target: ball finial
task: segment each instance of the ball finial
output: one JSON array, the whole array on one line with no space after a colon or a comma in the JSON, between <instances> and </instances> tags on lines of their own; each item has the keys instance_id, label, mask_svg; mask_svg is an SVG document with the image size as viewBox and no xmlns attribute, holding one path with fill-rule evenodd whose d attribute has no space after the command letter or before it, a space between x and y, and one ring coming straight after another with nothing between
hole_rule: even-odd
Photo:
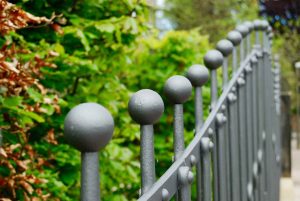
<instances>
[{"instance_id":1,"label":"ball finial","mask_svg":"<svg viewBox=\"0 0 300 201\"><path fill-rule=\"evenodd\" d=\"M235 30L241 33L241 34L243 38L247 36L249 32L249 30L247 26L241 24L237 26Z\"/></svg>"},{"instance_id":2,"label":"ball finial","mask_svg":"<svg viewBox=\"0 0 300 201\"><path fill-rule=\"evenodd\" d=\"M208 81L209 77L209 72L207 68L205 66L197 64L193 64L188 70L186 76L192 84L192 85L196 87L200 87L202 86Z\"/></svg>"},{"instance_id":3,"label":"ball finial","mask_svg":"<svg viewBox=\"0 0 300 201\"><path fill-rule=\"evenodd\" d=\"M220 40L217 44L217 50L219 50L223 55L225 57L229 56L232 52L234 47L231 41L230 41L226 39L222 39L224 40Z\"/></svg>"},{"instance_id":4,"label":"ball finial","mask_svg":"<svg viewBox=\"0 0 300 201\"><path fill-rule=\"evenodd\" d=\"M217 50L210 50L205 54L204 59L204 63L206 67L212 70L219 68L223 63L223 58L224 60L222 53Z\"/></svg>"},{"instance_id":5,"label":"ball finial","mask_svg":"<svg viewBox=\"0 0 300 201\"><path fill-rule=\"evenodd\" d=\"M114 128L114 122L112 117L108 110L102 106L98 104L94 103L83 103L73 108L67 115L64 122L64 134L66 139L69 143L71 145L82 152L98 152L101 148L105 147L107 143L111 140Z\"/></svg>"},{"instance_id":6,"label":"ball finial","mask_svg":"<svg viewBox=\"0 0 300 201\"><path fill-rule=\"evenodd\" d=\"M240 43L242 39L242 36L240 32L236 31L230 31L227 36L227 39L232 42L234 46L238 46Z\"/></svg>"},{"instance_id":7,"label":"ball finial","mask_svg":"<svg viewBox=\"0 0 300 201\"><path fill-rule=\"evenodd\" d=\"M164 104L162 99L160 95L156 92L152 90L148 89L143 89L133 94L128 104L129 112L129 113L133 120L139 124L144 125L151 125L157 122L163 113L164 111Z\"/></svg>"},{"instance_id":8,"label":"ball finial","mask_svg":"<svg viewBox=\"0 0 300 201\"><path fill-rule=\"evenodd\" d=\"M182 104L188 100L192 93L192 87L191 83L186 77L178 75L177 75L170 77L166 82L164 86L164 92L169 101L175 104Z\"/></svg>"},{"instance_id":9,"label":"ball finial","mask_svg":"<svg viewBox=\"0 0 300 201\"><path fill-rule=\"evenodd\" d=\"M267 30L269 25L268 21L266 20L261 20L261 29L263 30Z\"/></svg>"},{"instance_id":10,"label":"ball finial","mask_svg":"<svg viewBox=\"0 0 300 201\"><path fill-rule=\"evenodd\" d=\"M261 30L261 20L260 20L257 19L253 21L254 29L257 30Z\"/></svg>"},{"instance_id":11,"label":"ball finial","mask_svg":"<svg viewBox=\"0 0 300 201\"><path fill-rule=\"evenodd\" d=\"M254 24L253 23L249 21L245 21L243 24L248 27L249 32L251 32L254 28Z\"/></svg>"}]
</instances>

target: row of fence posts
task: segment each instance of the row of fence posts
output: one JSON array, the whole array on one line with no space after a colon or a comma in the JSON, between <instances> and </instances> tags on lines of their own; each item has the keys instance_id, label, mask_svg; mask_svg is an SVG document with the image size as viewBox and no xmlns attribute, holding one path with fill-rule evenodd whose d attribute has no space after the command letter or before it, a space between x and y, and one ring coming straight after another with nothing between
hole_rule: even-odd
<instances>
[{"instance_id":1,"label":"row of fence posts","mask_svg":"<svg viewBox=\"0 0 300 201\"><path fill-rule=\"evenodd\" d=\"M194 179L192 168L196 167L197 201L208 201L252 201L274 201L279 199L280 155L279 115L280 111L280 72L278 58L274 59L274 69L272 64L271 49L273 33L271 28L266 21L256 20L252 22L248 21L237 26L235 30L228 33L227 38L218 42L215 50L208 51L204 58L205 66L197 64L190 67L187 72L186 76L176 75L171 77L165 82L164 93L168 100L173 104L174 112L173 132L174 136L174 162L165 174L157 180L155 172L154 139L154 131L153 126L159 119L164 111L164 104L160 95L151 89L143 89L133 94L128 104L129 113L134 121L140 124L141 141L140 150L141 176L141 196L139 200L144 201L148 200L163 201L169 200L173 197L179 201L191 201L191 185ZM81 189L81 201L99 201L100 199L98 151L106 145L112 137L114 126L113 118L104 106L94 103L83 103L72 109L66 116L64 128L67 141L81 152L82 164ZM195 92L195 136L191 143L185 148L184 137L183 105L191 97L193 88ZM210 75L210 92L211 98L210 113L205 122L203 118L202 87L208 80ZM222 65L222 95L218 97L217 71ZM233 59L229 62L230 54Z\"/></svg>"}]
</instances>

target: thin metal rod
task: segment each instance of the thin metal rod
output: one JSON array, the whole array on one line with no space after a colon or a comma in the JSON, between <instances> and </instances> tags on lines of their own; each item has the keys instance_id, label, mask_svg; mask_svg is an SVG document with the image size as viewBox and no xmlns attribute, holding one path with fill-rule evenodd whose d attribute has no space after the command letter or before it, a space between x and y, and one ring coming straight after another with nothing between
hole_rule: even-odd
<instances>
[{"instance_id":1,"label":"thin metal rod","mask_svg":"<svg viewBox=\"0 0 300 201\"><path fill-rule=\"evenodd\" d=\"M218 94L217 79L217 71L215 70L211 70L211 89L210 87L211 91L211 110L213 110L213 109L216 104L218 100Z\"/></svg>"},{"instance_id":2,"label":"thin metal rod","mask_svg":"<svg viewBox=\"0 0 300 201\"><path fill-rule=\"evenodd\" d=\"M175 160L177 160L182 154L185 148L184 143L184 134L183 115L183 105L181 104L175 104L174 107L174 146Z\"/></svg>"},{"instance_id":3,"label":"thin metal rod","mask_svg":"<svg viewBox=\"0 0 300 201\"><path fill-rule=\"evenodd\" d=\"M237 54L237 48L235 47L233 48L232 57L232 78L233 76L237 70L238 66L237 68L238 63Z\"/></svg>"},{"instance_id":4,"label":"thin metal rod","mask_svg":"<svg viewBox=\"0 0 300 201\"><path fill-rule=\"evenodd\" d=\"M99 161L98 152L82 152L81 155L82 164L81 171L82 174L81 179L81 201L100 201L100 186L99 165Z\"/></svg>"},{"instance_id":5,"label":"thin metal rod","mask_svg":"<svg viewBox=\"0 0 300 201\"><path fill-rule=\"evenodd\" d=\"M210 151L209 151L206 146L206 150L204 149L202 149L201 156L201 160L200 158L201 164L201 170L202 176L201 183L200 188L201 186L201 194L200 192L201 197L200 200L203 201L211 201L212 197L211 188L211 162ZM207 137L203 137L205 138L202 138L202 142L210 143L210 139ZM202 143L203 146L206 143Z\"/></svg>"},{"instance_id":6,"label":"thin metal rod","mask_svg":"<svg viewBox=\"0 0 300 201\"><path fill-rule=\"evenodd\" d=\"M195 87L195 134L199 133L202 125L203 123L203 107L202 92L202 88L200 87ZM197 194L197 201L201 201L201 180L203 180L204 179L201 173L201 164L199 161L196 165L196 170Z\"/></svg>"},{"instance_id":7,"label":"thin metal rod","mask_svg":"<svg viewBox=\"0 0 300 201\"><path fill-rule=\"evenodd\" d=\"M147 192L152 186L155 182L156 178L155 173L155 165L154 152L153 125L141 125L140 129L141 133L141 176L142 174L141 181L142 185L141 192L143 194Z\"/></svg>"},{"instance_id":8,"label":"thin metal rod","mask_svg":"<svg viewBox=\"0 0 300 201\"><path fill-rule=\"evenodd\" d=\"M228 83L228 58L226 57L224 57L222 68L222 73L223 77L222 84L223 92Z\"/></svg>"}]
</instances>

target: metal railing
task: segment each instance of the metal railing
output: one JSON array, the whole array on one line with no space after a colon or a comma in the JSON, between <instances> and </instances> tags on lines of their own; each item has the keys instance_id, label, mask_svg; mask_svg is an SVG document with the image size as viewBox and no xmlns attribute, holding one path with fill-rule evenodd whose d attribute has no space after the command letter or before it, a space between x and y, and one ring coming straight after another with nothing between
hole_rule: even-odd
<instances>
[{"instance_id":1,"label":"metal railing","mask_svg":"<svg viewBox=\"0 0 300 201\"><path fill-rule=\"evenodd\" d=\"M257 20L238 25L234 31L229 32L226 39L219 41L215 50L208 51L204 58L205 67L201 65L193 65L188 70L186 76L174 75L167 80L164 87L165 96L174 105L174 162L166 172L157 180L155 173L154 146L154 133L153 124L158 121L164 110L164 103L159 94L149 89L144 89L137 92L132 96L128 104L131 117L140 125L141 139L141 195L138 201L166 201L174 198L179 201L191 201L191 185L196 177L195 181L197 186L197 201L213 201L275 201L279 199L280 157L280 73L278 58L271 58L272 30L266 21ZM114 122L109 112L103 107L95 103L85 103L77 106L68 113L65 122L65 136L69 143L82 152L81 201L95 201L100 199L98 150L106 145L112 137ZM195 136L186 148L184 141L183 105L190 97L194 87L195 93ZM209 70L210 69L211 102L209 116L203 121L202 91L201 87L209 80ZM222 93L218 98L217 70L222 66ZM192 167L196 167L196 176L192 172ZM232 65L232 69L227 68Z\"/></svg>"}]
</instances>

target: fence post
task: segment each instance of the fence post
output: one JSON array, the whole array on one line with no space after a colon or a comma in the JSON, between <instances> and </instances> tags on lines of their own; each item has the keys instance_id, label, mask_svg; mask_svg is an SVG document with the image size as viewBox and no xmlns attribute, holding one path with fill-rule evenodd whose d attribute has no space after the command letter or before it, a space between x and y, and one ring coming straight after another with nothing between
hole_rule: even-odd
<instances>
[{"instance_id":1,"label":"fence post","mask_svg":"<svg viewBox=\"0 0 300 201\"><path fill-rule=\"evenodd\" d=\"M155 169L154 146L154 139L153 124L158 121L163 113L164 109L164 104L162 99L158 93L149 89L143 89L133 94L128 104L129 112L133 120L140 124L141 140L140 160L141 164L141 195L145 194L152 186L156 182Z\"/></svg>"},{"instance_id":2,"label":"fence post","mask_svg":"<svg viewBox=\"0 0 300 201\"><path fill-rule=\"evenodd\" d=\"M205 54L204 58L204 62L205 66L211 70L210 77L211 75L211 111L215 107L217 102L218 96L217 72L217 70L223 63L223 57L222 53L217 50L210 50ZM221 143L218 139L218 133L214 132L213 138L213 142L215 145L213 149L213 170L214 196L214 200L223 200L227 198L225 189L227 187L222 185L224 184L222 180L224 175L220 175L221 162L220 160L222 156L219 156L220 150L219 143ZM216 128L218 125L217 124L216 122Z\"/></svg>"},{"instance_id":3,"label":"fence post","mask_svg":"<svg viewBox=\"0 0 300 201\"><path fill-rule=\"evenodd\" d=\"M251 51L251 34L254 28L254 24L252 22L248 21L244 22L244 25L247 26L248 30L249 30L249 34L247 36L247 55L249 55Z\"/></svg>"},{"instance_id":4,"label":"fence post","mask_svg":"<svg viewBox=\"0 0 300 201\"><path fill-rule=\"evenodd\" d=\"M242 25L238 25L236 28L236 31L240 32L242 36L242 38L240 48L240 64L242 64L243 60L244 62L245 56L245 43L244 39L248 34L249 30L247 26L240 24Z\"/></svg>"},{"instance_id":5,"label":"fence post","mask_svg":"<svg viewBox=\"0 0 300 201\"><path fill-rule=\"evenodd\" d=\"M64 131L65 137L69 144L73 146L81 152L82 165L81 170L81 201L100 201L100 188L99 165L98 151L102 148L111 140L114 128L114 122L112 117L105 107L95 103L83 103L73 108L67 115L65 119L64 126Z\"/></svg>"},{"instance_id":6,"label":"fence post","mask_svg":"<svg viewBox=\"0 0 300 201\"><path fill-rule=\"evenodd\" d=\"M180 158L185 149L184 140L184 132L183 109L183 104L188 100L191 95L192 91L192 86L190 82L187 78L183 76L176 75L169 78L165 83L164 88L164 92L167 98L174 106L174 145L175 161ZM178 177L179 186L180 184L178 195L178 200L183 201L189 201L191 198L191 194L189 185L190 185L193 179L193 174L190 170L188 166L183 166L179 168Z\"/></svg>"},{"instance_id":7,"label":"fence post","mask_svg":"<svg viewBox=\"0 0 300 201\"><path fill-rule=\"evenodd\" d=\"M190 81L194 87L195 89L195 135L199 132L201 127L203 123L203 111L202 90L202 86L207 82L209 78L209 74L208 69L201 65L195 64L190 67L187 72L186 76ZM201 165L199 160L196 165L197 188L197 201L200 201L203 193L201 189L201 179L204 180L203 176L205 175L201 175ZM200 150L199 149L199 154L202 155L200 154Z\"/></svg>"},{"instance_id":8,"label":"fence post","mask_svg":"<svg viewBox=\"0 0 300 201\"><path fill-rule=\"evenodd\" d=\"M233 46L234 45L233 49L232 62L232 74L233 76L236 71L237 71L238 67L237 68L238 64L237 51L237 46L241 43L242 39L242 35L237 31L230 31L227 36L227 39L232 42Z\"/></svg>"}]
</instances>

